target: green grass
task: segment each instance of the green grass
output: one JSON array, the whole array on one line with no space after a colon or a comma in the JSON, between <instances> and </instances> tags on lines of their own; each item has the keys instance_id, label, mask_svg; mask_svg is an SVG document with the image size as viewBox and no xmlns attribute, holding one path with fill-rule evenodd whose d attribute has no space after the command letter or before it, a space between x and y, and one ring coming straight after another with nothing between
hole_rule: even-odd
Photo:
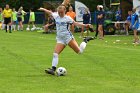
<instances>
[{"instance_id":1,"label":"green grass","mask_svg":"<svg viewBox=\"0 0 140 93\"><path fill-rule=\"evenodd\" d=\"M0 93L140 93L140 45L136 46L132 45L133 36L106 36L104 41L98 40L99 39L89 42L86 49L82 55L77 55L73 50L68 47L65 49L59 57L59 66L62 66L66 68L68 72L67 76L63 77L58 77L56 76L46 75L43 70L51 66L51 63L53 51L56 42L55 39L55 34L44 35L40 33L34 32L25 32L27 31L21 32L5 33L4 31L0 31ZM83 40L79 39L79 34L74 34L76 39L80 45L80 43ZM117 39L122 40L118 43L113 44Z\"/></svg>"}]
</instances>

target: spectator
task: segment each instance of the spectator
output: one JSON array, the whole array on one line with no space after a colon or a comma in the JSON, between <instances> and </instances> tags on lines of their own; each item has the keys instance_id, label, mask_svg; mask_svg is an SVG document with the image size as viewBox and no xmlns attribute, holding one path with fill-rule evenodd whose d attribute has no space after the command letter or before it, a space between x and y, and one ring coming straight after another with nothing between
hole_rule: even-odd
<instances>
[{"instance_id":1,"label":"spectator","mask_svg":"<svg viewBox=\"0 0 140 93\"><path fill-rule=\"evenodd\" d=\"M129 35L129 30L131 22L131 19L132 11L128 11L128 16L126 20L125 27L126 35Z\"/></svg>"},{"instance_id":2,"label":"spectator","mask_svg":"<svg viewBox=\"0 0 140 93\"><path fill-rule=\"evenodd\" d=\"M121 13L122 15L121 10L119 7L117 11L116 10L116 14L115 17L116 15L116 20L117 22L121 21L121 17L122 17ZM115 25L116 29L120 30L120 23L115 23Z\"/></svg>"},{"instance_id":3,"label":"spectator","mask_svg":"<svg viewBox=\"0 0 140 93\"><path fill-rule=\"evenodd\" d=\"M136 8L134 8L133 11L133 13L131 17L131 27L134 33L134 42L135 44L139 44L140 43L138 35L138 31L137 31L139 27L139 20L138 16L136 12Z\"/></svg>"},{"instance_id":4,"label":"spectator","mask_svg":"<svg viewBox=\"0 0 140 93\"><path fill-rule=\"evenodd\" d=\"M49 15L48 20L48 22L44 27L45 32L42 33L47 34L48 34L52 31L48 31L53 29L55 25L55 21L52 15Z\"/></svg>"},{"instance_id":5,"label":"spectator","mask_svg":"<svg viewBox=\"0 0 140 93\"><path fill-rule=\"evenodd\" d=\"M71 7L69 7L69 12L66 13L67 16L69 16L74 20L75 20L76 14L73 10L73 8ZM72 23L71 28L71 30L74 34L74 25Z\"/></svg>"},{"instance_id":6,"label":"spectator","mask_svg":"<svg viewBox=\"0 0 140 93\"><path fill-rule=\"evenodd\" d=\"M90 15L88 7L86 10L85 8L85 13L83 15L83 24L90 24L91 15ZM86 29L88 32L87 28L82 27L81 37L82 36L83 38L83 33L85 29ZM88 34L89 32L86 33Z\"/></svg>"},{"instance_id":7,"label":"spectator","mask_svg":"<svg viewBox=\"0 0 140 93\"><path fill-rule=\"evenodd\" d=\"M98 31L99 33L98 28L98 17L100 9L100 7L101 6L97 5L97 8L96 17L97 15L96 20L96 33L94 38L96 39L98 35Z\"/></svg>"},{"instance_id":8,"label":"spectator","mask_svg":"<svg viewBox=\"0 0 140 93\"><path fill-rule=\"evenodd\" d=\"M100 10L98 14L98 29L100 37L99 37L102 41L104 38L104 33L103 29L104 23L105 14L103 10L103 5L102 7L101 5Z\"/></svg>"}]
</instances>

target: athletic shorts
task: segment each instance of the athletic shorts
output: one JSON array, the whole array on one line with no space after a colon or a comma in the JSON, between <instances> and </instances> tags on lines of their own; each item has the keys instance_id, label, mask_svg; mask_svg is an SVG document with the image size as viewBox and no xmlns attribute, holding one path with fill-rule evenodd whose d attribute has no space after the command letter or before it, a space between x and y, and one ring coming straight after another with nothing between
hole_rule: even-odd
<instances>
[{"instance_id":1,"label":"athletic shorts","mask_svg":"<svg viewBox=\"0 0 140 93\"><path fill-rule=\"evenodd\" d=\"M4 24L8 24L11 23L11 17L7 18L4 18Z\"/></svg>"},{"instance_id":2,"label":"athletic shorts","mask_svg":"<svg viewBox=\"0 0 140 93\"><path fill-rule=\"evenodd\" d=\"M136 27L131 27L132 30L136 30L140 27L138 26L134 26Z\"/></svg>"},{"instance_id":3,"label":"athletic shorts","mask_svg":"<svg viewBox=\"0 0 140 93\"><path fill-rule=\"evenodd\" d=\"M104 25L104 21L102 20L98 20L98 25Z\"/></svg>"},{"instance_id":4,"label":"athletic shorts","mask_svg":"<svg viewBox=\"0 0 140 93\"><path fill-rule=\"evenodd\" d=\"M18 22L21 22L23 20L21 19L23 18L19 17L17 18Z\"/></svg>"},{"instance_id":5,"label":"athletic shorts","mask_svg":"<svg viewBox=\"0 0 140 93\"><path fill-rule=\"evenodd\" d=\"M57 43L60 43L65 45L68 45L71 40L74 39L73 35L71 34L69 35L58 36L56 37Z\"/></svg>"}]
</instances>

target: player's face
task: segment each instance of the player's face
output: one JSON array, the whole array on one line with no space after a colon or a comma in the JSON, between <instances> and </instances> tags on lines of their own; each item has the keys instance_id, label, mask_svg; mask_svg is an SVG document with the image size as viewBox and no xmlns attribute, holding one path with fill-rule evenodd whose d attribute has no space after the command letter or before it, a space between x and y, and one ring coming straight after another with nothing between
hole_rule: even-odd
<instances>
[{"instance_id":1,"label":"player's face","mask_svg":"<svg viewBox=\"0 0 140 93\"><path fill-rule=\"evenodd\" d=\"M71 7L70 6L69 11L73 11L73 8Z\"/></svg>"},{"instance_id":2,"label":"player's face","mask_svg":"<svg viewBox=\"0 0 140 93\"><path fill-rule=\"evenodd\" d=\"M100 7L98 5L97 8L98 12L100 9Z\"/></svg>"},{"instance_id":3,"label":"player's face","mask_svg":"<svg viewBox=\"0 0 140 93\"><path fill-rule=\"evenodd\" d=\"M6 5L6 9L9 9L9 5Z\"/></svg>"},{"instance_id":4,"label":"player's face","mask_svg":"<svg viewBox=\"0 0 140 93\"><path fill-rule=\"evenodd\" d=\"M131 15L133 13L130 11L128 11L128 15Z\"/></svg>"},{"instance_id":5,"label":"player's face","mask_svg":"<svg viewBox=\"0 0 140 93\"><path fill-rule=\"evenodd\" d=\"M65 13L65 8L63 7L59 7L58 9L58 13L60 17L64 17Z\"/></svg>"}]
</instances>

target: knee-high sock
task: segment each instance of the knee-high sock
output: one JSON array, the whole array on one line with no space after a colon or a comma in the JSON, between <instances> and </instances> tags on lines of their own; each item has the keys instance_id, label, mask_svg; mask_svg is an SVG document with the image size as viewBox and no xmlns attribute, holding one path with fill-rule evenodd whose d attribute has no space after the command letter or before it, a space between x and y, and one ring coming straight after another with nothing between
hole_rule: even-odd
<instances>
[{"instance_id":1,"label":"knee-high sock","mask_svg":"<svg viewBox=\"0 0 140 93\"><path fill-rule=\"evenodd\" d=\"M52 67L55 71L58 64L58 54L56 53L53 54Z\"/></svg>"},{"instance_id":2,"label":"knee-high sock","mask_svg":"<svg viewBox=\"0 0 140 93\"><path fill-rule=\"evenodd\" d=\"M2 26L2 30L6 29L5 28L5 24L3 22Z\"/></svg>"},{"instance_id":3,"label":"knee-high sock","mask_svg":"<svg viewBox=\"0 0 140 93\"><path fill-rule=\"evenodd\" d=\"M20 26L18 24L18 32L20 30Z\"/></svg>"},{"instance_id":4,"label":"knee-high sock","mask_svg":"<svg viewBox=\"0 0 140 93\"><path fill-rule=\"evenodd\" d=\"M87 43L83 42L80 44L80 50L79 54L83 53L83 52L86 47Z\"/></svg>"}]
</instances>

